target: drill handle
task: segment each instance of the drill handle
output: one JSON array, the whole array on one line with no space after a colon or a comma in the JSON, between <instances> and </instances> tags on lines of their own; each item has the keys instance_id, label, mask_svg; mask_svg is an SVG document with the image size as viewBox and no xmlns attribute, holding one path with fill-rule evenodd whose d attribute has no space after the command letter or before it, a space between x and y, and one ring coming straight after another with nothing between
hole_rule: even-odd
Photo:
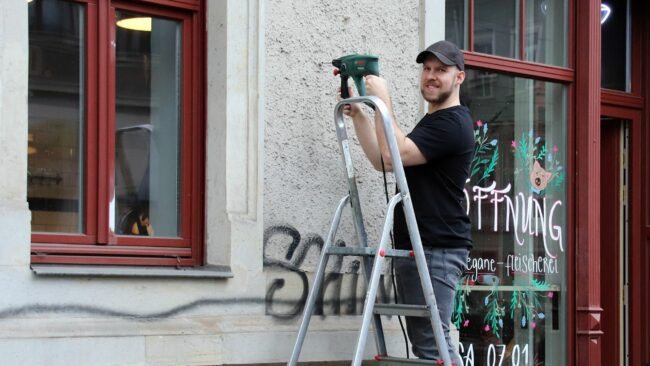
<instances>
[{"instance_id":1,"label":"drill handle","mask_svg":"<svg viewBox=\"0 0 650 366\"><path fill-rule=\"evenodd\" d=\"M350 97L348 85L348 76L345 76L341 74L340 76L341 80L341 97L342 99L346 99Z\"/></svg>"},{"instance_id":2,"label":"drill handle","mask_svg":"<svg viewBox=\"0 0 650 366\"><path fill-rule=\"evenodd\" d=\"M348 78L350 77L339 73L341 80L341 98L346 99L350 97L348 85ZM365 84L362 76L352 76L353 79L357 88L358 94L360 96L365 96L366 94Z\"/></svg>"},{"instance_id":3,"label":"drill handle","mask_svg":"<svg viewBox=\"0 0 650 366\"><path fill-rule=\"evenodd\" d=\"M353 78L357 88L358 94L360 96L365 96L366 94L366 90L364 80L362 76L354 76Z\"/></svg>"}]
</instances>

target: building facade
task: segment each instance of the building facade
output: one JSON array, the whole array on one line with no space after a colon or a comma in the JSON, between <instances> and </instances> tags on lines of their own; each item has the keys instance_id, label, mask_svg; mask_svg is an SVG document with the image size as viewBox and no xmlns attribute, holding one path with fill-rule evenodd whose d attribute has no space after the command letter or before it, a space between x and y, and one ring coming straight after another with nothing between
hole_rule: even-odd
<instances>
[{"instance_id":1,"label":"building facade","mask_svg":"<svg viewBox=\"0 0 650 366\"><path fill-rule=\"evenodd\" d=\"M0 304L0 354L5 365L199 365L281 363L288 361L322 244L337 204L348 191L332 118L338 79L332 76L331 59L354 52L378 55L381 74L388 80L398 121L408 131L425 111L418 89L419 69L414 56L434 40L449 39L464 49L467 73L460 100L473 111L476 152L465 191L465 207L472 220L475 245L456 293L452 327L464 365L645 365L650 363L650 318L647 311L650 256L650 6L642 0L454 0L360 1L349 3L236 0L11 0L0 4L0 148L3 154L0 183L0 277L4 286ZM360 261L347 258L331 262L300 360L318 362L350 360L356 340L365 291ZM385 213L384 190L395 191L391 176L387 182L364 161L359 145L351 146L370 244L378 242ZM406 352L398 320L390 317L384 323L390 353L402 357ZM336 239L336 245L359 245L348 211ZM379 288L382 301L395 299L388 270ZM376 353L371 340L365 352L369 360Z\"/></svg>"}]
</instances>

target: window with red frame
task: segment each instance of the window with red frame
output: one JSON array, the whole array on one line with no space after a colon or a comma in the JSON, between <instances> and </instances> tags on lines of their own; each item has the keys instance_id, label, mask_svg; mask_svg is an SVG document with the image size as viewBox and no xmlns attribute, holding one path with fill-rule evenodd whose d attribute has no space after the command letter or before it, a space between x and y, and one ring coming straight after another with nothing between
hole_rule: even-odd
<instances>
[{"instance_id":1,"label":"window with red frame","mask_svg":"<svg viewBox=\"0 0 650 366\"><path fill-rule=\"evenodd\" d=\"M202 202L203 160L202 89L203 49L200 26L204 18L200 1L82 1L34 0L29 3L28 201L32 216L32 263L155 265L189 266L202 264Z\"/></svg>"},{"instance_id":2,"label":"window with red frame","mask_svg":"<svg viewBox=\"0 0 650 366\"><path fill-rule=\"evenodd\" d=\"M568 67L568 58L569 24L567 20L569 9L569 1L535 0L445 0L445 37L467 51L536 63L564 67Z\"/></svg>"}]
</instances>

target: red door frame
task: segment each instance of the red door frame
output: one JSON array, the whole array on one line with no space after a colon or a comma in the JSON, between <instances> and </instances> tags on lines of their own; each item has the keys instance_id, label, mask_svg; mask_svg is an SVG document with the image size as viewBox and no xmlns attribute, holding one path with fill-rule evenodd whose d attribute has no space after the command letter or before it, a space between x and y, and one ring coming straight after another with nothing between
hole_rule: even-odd
<instances>
[{"instance_id":1,"label":"red door frame","mask_svg":"<svg viewBox=\"0 0 650 366\"><path fill-rule=\"evenodd\" d=\"M603 313L601 322L603 331L602 340L606 347L608 352L602 352L602 365L618 365L621 353L620 340L620 312L622 288L620 283L621 261L621 243L620 239L621 231L624 227L621 223L622 217L620 213L621 203L620 194L622 185L621 180L617 178L623 162L621 158L621 128L624 123L621 119L616 118L612 120L601 120L601 175L600 179L601 189L601 207L603 214L600 221L601 239L600 249L601 253L600 275Z\"/></svg>"},{"instance_id":2,"label":"red door frame","mask_svg":"<svg viewBox=\"0 0 650 366\"><path fill-rule=\"evenodd\" d=\"M574 106L575 116L575 146L576 150L575 165L574 225L575 231L575 279L575 331L569 344L575 344L575 359L568 362L578 365L600 365L601 353L601 337L600 320L601 312L599 267L600 263L600 233L598 229L600 222L600 154L599 150L600 132L600 101L601 83L600 50L601 46L600 27L600 1L576 1L576 20L576 65L575 102Z\"/></svg>"},{"instance_id":3,"label":"red door frame","mask_svg":"<svg viewBox=\"0 0 650 366\"><path fill-rule=\"evenodd\" d=\"M602 344L603 339L601 325L602 306L601 287L599 272L604 269L600 267L600 220L601 216L600 197L600 144L601 140L600 117L604 115L629 120L629 203L629 270L630 286L628 295L629 319L630 365L644 365L650 361L650 323L646 305L649 299L647 288L650 280L647 269L650 264L648 245L650 241L650 225L647 221L650 203L647 198L650 194L650 179L648 174L650 155L647 144L650 137L648 112L650 108L650 74L647 66L650 61L648 45L650 26L645 20L650 13L650 6L645 1L632 1L634 30L632 42L632 92L628 93L601 90L601 73L600 1L576 1L576 36L575 131L575 201L573 214L575 231L575 270L574 277L575 299L574 332L568 348L575 347L575 358L568 364L585 365L601 365L602 352L609 351L611 346Z\"/></svg>"},{"instance_id":4,"label":"red door frame","mask_svg":"<svg viewBox=\"0 0 650 366\"><path fill-rule=\"evenodd\" d=\"M602 104L602 115L627 120L629 129L628 168L628 234L628 243L629 247L628 256L629 274L628 304L629 310L629 330L628 338L630 350L630 365L642 364L643 317L646 310L644 298L647 282L643 281L644 261L642 206L643 198L643 180L642 163L643 127L641 110ZM618 304L618 299L602 298L606 309L614 307ZM608 351L614 349L618 352L618 341L616 345L607 345ZM619 338L607 336L608 340ZM605 271L608 269L603 267L600 271ZM602 162L611 165L612 162Z\"/></svg>"},{"instance_id":5,"label":"red door frame","mask_svg":"<svg viewBox=\"0 0 650 366\"><path fill-rule=\"evenodd\" d=\"M650 282L650 237L650 24L647 20L650 16L650 5L649 1L644 1L638 16L645 21L639 23L645 26L640 37L641 65L640 80L643 80L644 106L641 133L641 160L639 166L644 167L641 179L643 188L639 200L642 204L640 221L641 247L642 251L639 256L643 269L639 276L638 300L639 306L639 329L632 335L636 337L635 345L637 352L633 355L633 359L636 364L650 364L650 316L647 309L647 305L650 301L650 294L648 290Z\"/></svg>"},{"instance_id":6,"label":"red door frame","mask_svg":"<svg viewBox=\"0 0 650 366\"><path fill-rule=\"evenodd\" d=\"M647 311L645 298L647 294L647 282L643 281L643 275L648 263L643 259L647 254L644 249L643 210L643 158L642 151L644 126L641 109L616 106L604 101L602 105L602 115L622 119L629 121L628 174L628 230L629 234L628 239L629 249L628 253L629 277L628 300L629 312L629 329L628 334L630 357L630 365L642 365L645 360L642 354L644 350L642 343L644 339L644 318ZM609 299L603 299L603 303L613 305L613 301ZM607 350L612 350L613 346L607 345ZM604 91L603 100L607 99Z\"/></svg>"}]
</instances>

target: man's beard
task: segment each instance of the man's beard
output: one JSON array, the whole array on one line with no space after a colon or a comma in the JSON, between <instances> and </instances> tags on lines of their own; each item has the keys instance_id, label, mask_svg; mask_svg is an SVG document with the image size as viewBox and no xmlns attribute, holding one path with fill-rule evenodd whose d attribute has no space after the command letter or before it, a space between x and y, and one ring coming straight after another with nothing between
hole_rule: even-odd
<instances>
[{"instance_id":1,"label":"man's beard","mask_svg":"<svg viewBox=\"0 0 650 366\"><path fill-rule=\"evenodd\" d=\"M428 97L425 95L424 88L421 88L421 93L425 100L430 103L435 104L442 104L449 99L452 93L452 89L450 88L449 90L441 91L440 92L437 97Z\"/></svg>"}]
</instances>

